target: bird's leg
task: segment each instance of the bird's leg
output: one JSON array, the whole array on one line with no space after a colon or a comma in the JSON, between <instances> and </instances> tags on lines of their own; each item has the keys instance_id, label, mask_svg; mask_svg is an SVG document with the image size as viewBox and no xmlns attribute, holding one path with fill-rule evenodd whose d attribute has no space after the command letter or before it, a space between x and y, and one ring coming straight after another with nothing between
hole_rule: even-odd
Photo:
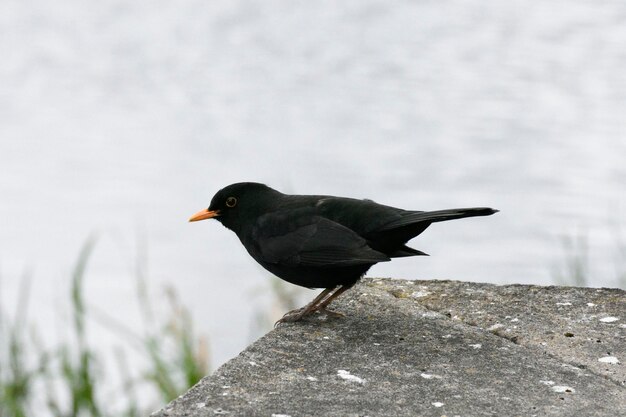
<instances>
[{"instance_id":1,"label":"bird's leg","mask_svg":"<svg viewBox=\"0 0 626 417\"><path fill-rule=\"evenodd\" d=\"M275 323L275 326L280 323L287 322L292 322L301 320L305 316L319 309L318 305L328 296L328 298L333 296L332 292L336 290L339 287L334 287L330 288L326 288L308 304L302 308L298 309L288 312L280 319ZM340 287L337 291L341 290Z\"/></svg>"},{"instance_id":2,"label":"bird's leg","mask_svg":"<svg viewBox=\"0 0 626 417\"><path fill-rule=\"evenodd\" d=\"M343 285L332 294L325 299L317 306L316 310L324 314L335 317L342 317L345 315L342 313L326 309L328 308L326 307L336 298L352 287L355 283L348 285Z\"/></svg>"}]
</instances>

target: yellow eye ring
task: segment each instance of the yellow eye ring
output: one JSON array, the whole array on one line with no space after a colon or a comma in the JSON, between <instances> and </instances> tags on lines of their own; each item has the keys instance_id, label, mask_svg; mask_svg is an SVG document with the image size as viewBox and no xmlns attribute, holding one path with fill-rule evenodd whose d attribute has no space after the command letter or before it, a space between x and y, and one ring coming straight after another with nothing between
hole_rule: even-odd
<instances>
[{"instance_id":1,"label":"yellow eye ring","mask_svg":"<svg viewBox=\"0 0 626 417\"><path fill-rule=\"evenodd\" d=\"M234 207L237 203L237 199L234 197L228 197L225 202L226 206L230 208Z\"/></svg>"}]
</instances>

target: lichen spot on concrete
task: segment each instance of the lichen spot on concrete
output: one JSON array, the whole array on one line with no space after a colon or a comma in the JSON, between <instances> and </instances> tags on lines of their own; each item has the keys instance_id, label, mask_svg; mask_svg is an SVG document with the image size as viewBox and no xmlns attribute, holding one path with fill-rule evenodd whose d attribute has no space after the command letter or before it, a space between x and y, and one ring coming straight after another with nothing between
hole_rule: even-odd
<instances>
[{"instance_id":1,"label":"lichen spot on concrete","mask_svg":"<svg viewBox=\"0 0 626 417\"><path fill-rule=\"evenodd\" d=\"M611 323L619 320L619 318L617 317L610 316L602 318L599 320L604 323Z\"/></svg>"},{"instance_id":2,"label":"lichen spot on concrete","mask_svg":"<svg viewBox=\"0 0 626 417\"><path fill-rule=\"evenodd\" d=\"M366 383L366 380L359 377L351 374L349 371L345 370L337 370L337 375L341 378L348 381L357 383L362 384Z\"/></svg>"},{"instance_id":3,"label":"lichen spot on concrete","mask_svg":"<svg viewBox=\"0 0 626 417\"><path fill-rule=\"evenodd\" d=\"M554 385L556 386L552 386L552 390L558 393L574 393L575 391L575 389L571 387L562 385Z\"/></svg>"},{"instance_id":4,"label":"lichen spot on concrete","mask_svg":"<svg viewBox=\"0 0 626 417\"><path fill-rule=\"evenodd\" d=\"M620 362L617 357L613 356L606 356L608 357L603 357L598 359L599 362L604 363L611 364L615 365L620 363Z\"/></svg>"},{"instance_id":5,"label":"lichen spot on concrete","mask_svg":"<svg viewBox=\"0 0 626 417\"><path fill-rule=\"evenodd\" d=\"M486 329L487 331L492 332L500 329L505 327L505 325L501 323L496 323Z\"/></svg>"},{"instance_id":6,"label":"lichen spot on concrete","mask_svg":"<svg viewBox=\"0 0 626 417\"><path fill-rule=\"evenodd\" d=\"M415 292L411 293L411 298L422 298L427 296L431 294L430 292L423 290L419 290L417 291L413 291Z\"/></svg>"}]
</instances>

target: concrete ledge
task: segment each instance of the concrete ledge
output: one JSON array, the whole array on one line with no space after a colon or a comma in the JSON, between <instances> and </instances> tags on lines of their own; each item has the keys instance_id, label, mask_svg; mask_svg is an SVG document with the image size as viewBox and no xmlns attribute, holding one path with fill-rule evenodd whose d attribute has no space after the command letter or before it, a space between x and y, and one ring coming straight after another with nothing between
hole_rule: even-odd
<instances>
[{"instance_id":1,"label":"concrete ledge","mask_svg":"<svg viewBox=\"0 0 626 417\"><path fill-rule=\"evenodd\" d=\"M332 306L347 315L343 318L325 320L319 316L297 323L283 325L270 332L154 416L422 416L626 416L626 291L614 289L524 286L520 285L503 286L451 281L410 281L383 279L365 279Z\"/></svg>"}]
</instances>

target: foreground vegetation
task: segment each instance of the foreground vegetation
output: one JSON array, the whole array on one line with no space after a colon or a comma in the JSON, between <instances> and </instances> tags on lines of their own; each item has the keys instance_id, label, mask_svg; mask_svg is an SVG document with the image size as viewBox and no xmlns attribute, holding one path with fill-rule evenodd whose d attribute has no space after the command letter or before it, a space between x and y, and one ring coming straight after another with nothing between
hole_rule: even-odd
<instances>
[{"instance_id":1,"label":"foreground vegetation","mask_svg":"<svg viewBox=\"0 0 626 417\"><path fill-rule=\"evenodd\" d=\"M0 315L0 417L24 417L47 415L58 417L76 417L141 416L175 398L208 373L207 341L194 335L193 323L187 311L178 301L173 291L168 291L169 315L163 322L155 321L143 280L138 276L138 299L146 326L141 335L128 330L125 325L107 316L99 315L99 320L104 323L122 344L122 348L115 352L118 368L124 379L121 387L114 395L103 393L103 370L112 364L102 364L102 359L87 342L88 326L93 326L97 315L86 306L83 287L86 268L95 243L92 239L82 248L71 278L71 336L53 349L42 348L35 335L28 331L29 326L26 320L29 280L24 278L16 315L10 320L4 315ZM130 350L146 360L147 364L139 376L130 376L127 356ZM155 399L155 403L141 407L138 392ZM111 397L122 398L122 403L111 401Z\"/></svg>"}]
</instances>

